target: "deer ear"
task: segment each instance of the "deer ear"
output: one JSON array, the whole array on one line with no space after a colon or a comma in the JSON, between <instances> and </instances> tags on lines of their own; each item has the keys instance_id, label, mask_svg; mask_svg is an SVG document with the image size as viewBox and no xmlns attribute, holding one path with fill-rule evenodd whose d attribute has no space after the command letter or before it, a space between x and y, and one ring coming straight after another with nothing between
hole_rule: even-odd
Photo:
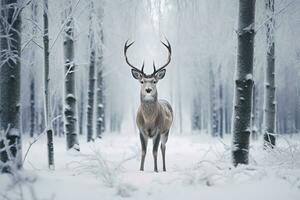
<instances>
[{"instance_id":1,"label":"deer ear","mask_svg":"<svg viewBox=\"0 0 300 200\"><path fill-rule=\"evenodd\" d=\"M135 79L140 80L141 80L143 76L142 75L140 72L134 69L131 70L132 74L132 75Z\"/></svg>"},{"instance_id":2,"label":"deer ear","mask_svg":"<svg viewBox=\"0 0 300 200\"><path fill-rule=\"evenodd\" d=\"M161 69L163 70L159 70L155 75L155 78L158 80L163 79L165 75L166 71L166 69Z\"/></svg>"}]
</instances>

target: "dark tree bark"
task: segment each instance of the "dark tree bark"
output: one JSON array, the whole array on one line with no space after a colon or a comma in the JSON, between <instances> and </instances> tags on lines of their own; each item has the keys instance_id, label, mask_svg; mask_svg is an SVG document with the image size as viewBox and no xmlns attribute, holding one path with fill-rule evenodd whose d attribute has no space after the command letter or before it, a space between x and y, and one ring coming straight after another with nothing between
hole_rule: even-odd
<instances>
[{"instance_id":1,"label":"dark tree bark","mask_svg":"<svg viewBox=\"0 0 300 200\"><path fill-rule=\"evenodd\" d=\"M82 135L83 135L83 124L84 108L84 99L85 101L84 94L84 86L81 86L80 93L80 101L79 116L79 134Z\"/></svg>"},{"instance_id":2,"label":"dark tree bark","mask_svg":"<svg viewBox=\"0 0 300 200\"><path fill-rule=\"evenodd\" d=\"M275 54L274 31L275 26L274 11L274 0L265 0L265 8L267 15L266 17L271 19L266 23L267 50L267 55L266 57L267 61L265 79L265 83L264 106L264 116L263 120L264 128L264 147L266 148L271 147L272 149L275 145L275 125L276 113L275 90L276 89L275 82Z\"/></svg>"},{"instance_id":3,"label":"dark tree bark","mask_svg":"<svg viewBox=\"0 0 300 200\"><path fill-rule=\"evenodd\" d=\"M65 10L64 20L67 20L64 31L64 39L63 44L64 48L65 68L65 106L64 110L65 122L65 126L67 145L67 149L74 149L79 151L79 144L77 134L77 121L76 117L77 115L76 106L75 83L75 74L74 51L74 42L73 38L74 34L73 28L74 24L72 16L70 16L72 13L72 8L69 4Z\"/></svg>"},{"instance_id":4,"label":"dark tree bark","mask_svg":"<svg viewBox=\"0 0 300 200\"><path fill-rule=\"evenodd\" d=\"M221 82L219 85L219 99L220 103L219 108L219 134L221 138L223 138L224 130L224 114L223 110L224 106L223 93L223 86Z\"/></svg>"},{"instance_id":5,"label":"dark tree bark","mask_svg":"<svg viewBox=\"0 0 300 200\"><path fill-rule=\"evenodd\" d=\"M90 56L89 73L89 77L88 96L87 117L87 142L93 141L94 123L94 104L95 78L95 48L94 31L92 26L93 24L93 15L94 7L93 9L93 4L91 1L91 7L89 19L90 21L89 35L90 43Z\"/></svg>"},{"instance_id":6,"label":"dark tree bark","mask_svg":"<svg viewBox=\"0 0 300 200\"><path fill-rule=\"evenodd\" d=\"M222 139L223 138L224 130L224 110L223 112L224 107L223 90L223 85L222 78L220 78L218 82L219 82L219 103L218 116L219 114L218 120L219 124L218 129L219 135ZM221 70L221 67L223 66L219 66L218 73L220 77L222 72Z\"/></svg>"},{"instance_id":7,"label":"dark tree bark","mask_svg":"<svg viewBox=\"0 0 300 200\"><path fill-rule=\"evenodd\" d=\"M100 138L102 137L102 133L104 132L105 128L105 109L104 104L105 106L104 97L104 84L102 72L103 68L99 71L97 75L97 125L96 127L97 137ZM102 56L99 61L101 64L98 65L101 66L102 66Z\"/></svg>"},{"instance_id":8,"label":"dark tree bark","mask_svg":"<svg viewBox=\"0 0 300 200\"><path fill-rule=\"evenodd\" d=\"M33 77L31 78L30 89L30 137L34 137L35 127L35 111L36 113L35 108L35 82Z\"/></svg>"},{"instance_id":9,"label":"dark tree bark","mask_svg":"<svg viewBox=\"0 0 300 200\"><path fill-rule=\"evenodd\" d=\"M201 128L201 100L198 96L197 98L195 98L193 102L192 115L192 130L200 130Z\"/></svg>"},{"instance_id":10,"label":"dark tree bark","mask_svg":"<svg viewBox=\"0 0 300 200\"><path fill-rule=\"evenodd\" d=\"M210 81L210 90L209 88L210 94L210 116L211 130L211 134L213 137L217 137L218 133L218 124L217 113L216 96L216 87L214 74L212 70L211 69L209 73ZM211 63L210 66L211 68Z\"/></svg>"},{"instance_id":11,"label":"dark tree bark","mask_svg":"<svg viewBox=\"0 0 300 200\"><path fill-rule=\"evenodd\" d=\"M257 134L258 130L257 126L258 110L257 112L258 108L257 109L258 105L258 96L257 87L254 83L253 87L252 98L252 111L251 118L252 130L252 134L251 132L252 138L253 140L257 140L258 138L258 132Z\"/></svg>"},{"instance_id":12,"label":"dark tree bark","mask_svg":"<svg viewBox=\"0 0 300 200\"><path fill-rule=\"evenodd\" d=\"M21 136L20 125L20 66L21 30L21 10L17 6L19 2L16 0L1 0L0 27L0 35L6 35L9 37L0 37L0 54L2 59L0 69L0 172L11 172L12 170L22 168Z\"/></svg>"},{"instance_id":13,"label":"dark tree bark","mask_svg":"<svg viewBox=\"0 0 300 200\"><path fill-rule=\"evenodd\" d=\"M239 0L239 15L237 35L238 37L237 62L236 70L235 91L234 103L233 124L232 158L235 166L239 164L248 164L249 148L249 138L251 130L252 90L253 82L253 62L254 40L255 30L254 32L255 10L255 0Z\"/></svg>"},{"instance_id":14,"label":"dark tree bark","mask_svg":"<svg viewBox=\"0 0 300 200\"><path fill-rule=\"evenodd\" d=\"M35 99L35 82L34 71L36 56L35 48L32 47L31 50L31 55L30 78L30 137L34 137L35 128L36 118ZM36 28L37 20L37 13L38 5L36 1L32 1L31 4L31 20L35 23L32 28L32 35L36 35L37 33L37 26Z\"/></svg>"},{"instance_id":15,"label":"dark tree bark","mask_svg":"<svg viewBox=\"0 0 300 200\"><path fill-rule=\"evenodd\" d=\"M102 134L105 130L105 106L104 79L103 74L104 70L103 59L103 44L104 40L103 35L103 25L102 27L103 19L103 13L104 15L103 7L100 7L97 18L99 26L99 28L97 31L98 38L97 53L97 95L97 102L96 127L96 132L97 138L101 138Z\"/></svg>"}]
</instances>

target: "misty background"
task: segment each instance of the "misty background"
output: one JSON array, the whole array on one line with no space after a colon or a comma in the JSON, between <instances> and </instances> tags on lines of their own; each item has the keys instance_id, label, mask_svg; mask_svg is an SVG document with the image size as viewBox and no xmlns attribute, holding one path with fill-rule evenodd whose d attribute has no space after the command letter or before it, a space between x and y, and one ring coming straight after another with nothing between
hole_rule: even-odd
<instances>
[{"instance_id":1,"label":"misty background","mask_svg":"<svg viewBox=\"0 0 300 200\"><path fill-rule=\"evenodd\" d=\"M223 108L222 120L225 127L224 133L230 133L233 96L234 76L236 61L237 42L236 35L237 22L236 18L238 2L233 0L226 1L220 0L141 0L119 0L105 1L95 1L95 16L103 20L93 22L93 26L98 27L100 22L103 29L103 74L105 86L105 122L106 132L118 132L125 129L133 133L137 132L134 119L139 103L139 93L140 83L132 77L130 67L126 65L123 50L126 40L135 41L134 45L128 50L129 61L140 68L144 59L146 73L152 73L152 65L153 59L157 65L163 64L167 58L167 51L160 42L166 38L170 41L173 51L171 64L167 67L166 77L158 83L158 97L169 100L174 110L174 121L171 132L182 133L190 133L193 129L193 119L197 113L201 113L200 128L203 132L211 133L212 113L213 109ZM275 28L276 64L277 129L279 133L294 133L300 130L300 39L300 1L281 0L276 2L275 7L276 23ZM42 46L43 32L38 28L38 34L32 35L32 26L42 27L42 18L38 18L38 24L34 24L30 19L31 11L29 6L22 11L22 48L21 65L22 82L21 87L23 132L29 132L29 123L25 123L30 115L30 77L35 76L36 108L39 115L38 124L43 130L43 101L43 50L38 46ZM76 97L79 114L83 109L83 124L86 124L86 112L89 60L89 26L90 2L83 0L72 0L75 29ZM63 104L64 70L62 27L62 2L58 0L50 0L49 5L50 67L50 86L53 117L59 116L58 107ZM256 1L256 25L254 68L254 78L257 95L257 113L256 127L260 130L262 126L264 81L265 51L266 47L264 1ZM35 65L31 65L30 52L32 48L36 49ZM36 12L40 14L43 10L41 1ZM222 102L217 97L220 93L222 87ZM29 41L34 37L35 43ZM94 37L102 37L98 34Z\"/></svg>"}]
</instances>

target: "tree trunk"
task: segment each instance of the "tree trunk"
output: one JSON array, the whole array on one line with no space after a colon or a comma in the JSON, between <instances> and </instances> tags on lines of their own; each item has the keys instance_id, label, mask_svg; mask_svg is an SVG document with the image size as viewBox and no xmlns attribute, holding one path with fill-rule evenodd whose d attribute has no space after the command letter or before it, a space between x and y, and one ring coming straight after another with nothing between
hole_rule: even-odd
<instances>
[{"instance_id":1,"label":"tree trunk","mask_svg":"<svg viewBox=\"0 0 300 200\"><path fill-rule=\"evenodd\" d=\"M36 113L35 104L35 81L34 74L35 68L34 70L35 65L36 55L35 49L32 45L31 52L30 77L30 120L30 137L34 137L36 119L35 115ZM33 1L31 4L31 19L34 23L38 23L37 20L37 10L38 6L36 1ZM37 33L37 28L35 24L34 24L32 28L32 35L36 35Z\"/></svg>"},{"instance_id":2,"label":"tree trunk","mask_svg":"<svg viewBox=\"0 0 300 200\"><path fill-rule=\"evenodd\" d=\"M97 31L97 35L99 36L98 40L97 57L97 103L96 130L96 134L98 138L102 138L102 134L105 130L105 106L104 85L104 79L103 74L104 70L103 61L103 28L102 24L103 18L103 10L101 6L100 9L98 17L99 28Z\"/></svg>"},{"instance_id":3,"label":"tree trunk","mask_svg":"<svg viewBox=\"0 0 300 200\"><path fill-rule=\"evenodd\" d=\"M223 110L224 106L223 101L224 103L223 98L223 88L222 83L220 83L219 88L219 99L220 103L219 108L219 134L221 138L223 138L224 130L224 114Z\"/></svg>"},{"instance_id":4,"label":"tree trunk","mask_svg":"<svg viewBox=\"0 0 300 200\"><path fill-rule=\"evenodd\" d=\"M200 130L201 128L201 98L199 98L200 95L195 98L194 98L193 102L192 113L192 130Z\"/></svg>"},{"instance_id":5,"label":"tree trunk","mask_svg":"<svg viewBox=\"0 0 300 200\"><path fill-rule=\"evenodd\" d=\"M210 81L210 90L209 88L210 94L210 112L211 130L211 134L214 138L215 137L218 135L218 129L217 131L218 125L217 113L216 102L216 90L214 74L212 70L210 70L210 75L209 73ZM210 67L212 66L210 63Z\"/></svg>"},{"instance_id":6,"label":"tree trunk","mask_svg":"<svg viewBox=\"0 0 300 200\"><path fill-rule=\"evenodd\" d=\"M18 0L1 0L1 12L0 35L9 35L9 37L0 37L1 57L0 76L0 162L0 172L11 172L12 170L22 168L21 136L20 125L20 59L21 37L21 11L13 5L19 3Z\"/></svg>"},{"instance_id":7,"label":"tree trunk","mask_svg":"<svg viewBox=\"0 0 300 200\"><path fill-rule=\"evenodd\" d=\"M267 62L265 78L265 83L264 106L264 116L263 120L264 128L264 148L275 146L275 126L276 112L275 89L275 54L274 31L275 26L274 11L274 0L265 0L265 7L267 15L266 17L271 19L266 23L267 51Z\"/></svg>"},{"instance_id":8,"label":"tree trunk","mask_svg":"<svg viewBox=\"0 0 300 200\"><path fill-rule=\"evenodd\" d=\"M257 140L258 138L257 131L258 133L257 123L256 123L258 115L257 109L258 101L258 94L256 85L254 83L253 87L252 98L252 111L251 118L252 134L251 132L252 138L253 140Z\"/></svg>"},{"instance_id":9,"label":"tree trunk","mask_svg":"<svg viewBox=\"0 0 300 200\"><path fill-rule=\"evenodd\" d=\"M253 61L254 39L255 32L254 31L255 7L255 0L239 0L239 18L237 34L238 38L237 61L236 72L234 105L233 122L233 128L232 155L233 163L236 167L239 164L248 164L249 148L249 138L251 130L251 118L252 96L253 76L252 78L253 70Z\"/></svg>"},{"instance_id":10,"label":"tree trunk","mask_svg":"<svg viewBox=\"0 0 300 200\"><path fill-rule=\"evenodd\" d=\"M75 74L74 51L73 28L74 24L73 19L71 15L72 8L69 4L65 10L65 19L68 20L65 27L64 32L64 39L63 44L64 48L65 68L65 106L64 110L65 122L65 128L67 145L67 149L74 149L79 151L79 144L77 134L76 104L75 87Z\"/></svg>"},{"instance_id":11,"label":"tree trunk","mask_svg":"<svg viewBox=\"0 0 300 200\"><path fill-rule=\"evenodd\" d=\"M89 77L88 96L87 117L87 142L89 142L93 140L94 125L94 101L95 81L95 50L94 31L92 26L93 24L92 19L93 21L93 4L91 1L91 9L89 18L90 22L89 34L90 44L90 58L89 73Z\"/></svg>"},{"instance_id":12,"label":"tree trunk","mask_svg":"<svg viewBox=\"0 0 300 200\"><path fill-rule=\"evenodd\" d=\"M225 105L224 109L225 125L225 132L226 134L230 134L231 130L230 132L231 126L231 115L229 111L230 107L229 101L229 97L228 92L225 92L225 98L224 96L225 101L224 105ZM229 91L227 86L226 89L228 91Z\"/></svg>"},{"instance_id":13,"label":"tree trunk","mask_svg":"<svg viewBox=\"0 0 300 200\"><path fill-rule=\"evenodd\" d=\"M83 124L84 108L84 99L85 101L84 94L84 86L81 86L80 93L80 101L79 116L79 134L82 135L83 135Z\"/></svg>"},{"instance_id":14,"label":"tree trunk","mask_svg":"<svg viewBox=\"0 0 300 200\"><path fill-rule=\"evenodd\" d=\"M220 64L218 71L218 73L220 77L219 82L218 80L219 86L219 107L218 112L219 116L218 119L219 123L217 124L219 124L218 129L219 135L222 139L223 138L224 128L224 113L223 109L224 107L223 92L223 88L222 75L221 77L222 71L221 72L222 67Z\"/></svg>"},{"instance_id":15,"label":"tree trunk","mask_svg":"<svg viewBox=\"0 0 300 200\"><path fill-rule=\"evenodd\" d=\"M104 117L105 112L104 107L104 88L102 71L103 69L102 62L102 58L103 57L99 58L99 63L102 63L97 66L102 68L98 73L97 76L97 125L96 130L98 139L99 138L101 138L104 131L105 124Z\"/></svg>"},{"instance_id":16,"label":"tree trunk","mask_svg":"<svg viewBox=\"0 0 300 200\"><path fill-rule=\"evenodd\" d=\"M53 133L51 119L51 110L50 95L49 84L50 86L49 67L49 42L48 21L48 0L44 0L44 10L43 12L44 30L43 40L44 44L44 78L45 84L44 82L45 102L45 107L46 129L47 137L48 161L48 165L49 169L54 169L55 165L54 164L54 156L53 137Z\"/></svg>"},{"instance_id":17,"label":"tree trunk","mask_svg":"<svg viewBox=\"0 0 300 200\"><path fill-rule=\"evenodd\" d=\"M35 86L34 79L32 76L30 86L30 137L34 137L35 127Z\"/></svg>"}]
</instances>

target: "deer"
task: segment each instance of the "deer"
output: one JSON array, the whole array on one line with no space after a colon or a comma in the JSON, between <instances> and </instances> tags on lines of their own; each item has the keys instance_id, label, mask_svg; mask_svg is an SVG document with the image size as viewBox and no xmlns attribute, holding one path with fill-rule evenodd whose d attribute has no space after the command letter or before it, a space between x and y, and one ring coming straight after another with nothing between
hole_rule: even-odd
<instances>
[{"instance_id":1,"label":"deer","mask_svg":"<svg viewBox=\"0 0 300 200\"><path fill-rule=\"evenodd\" d=\"M131 67L131 71L133 78L138 80L141 84L140 93L140 104L137 112L136 119L136 123L138 128L141 145L142 155L141 153L140 171L144 171L144 165L147 148L148 141L149 137L153 142L153 146L154 172L158 172L157 163L157 154L160 141L161 143L160 148L161 148L163 167L163 171L166 171L166 163L165 159L166 147L167 139L168 141L169 132L173 119L173 111L171 105L165 100L158 100L158 94L157 90L156 85L160 80L164 78L166 71L166 67L171 61L171 46L168 40L166 38L167 44L161 41L161 43L168 49L168 59L166 63L157 69L153 60L153 74L148 74L144 73L144 62L143 62L141 70L134 66L130 63L127 56L127 52L128 48L134 44L134 41L129 44L127 39L124 48L124 52L126 63Z\"/></svg>"}]
</instances>

